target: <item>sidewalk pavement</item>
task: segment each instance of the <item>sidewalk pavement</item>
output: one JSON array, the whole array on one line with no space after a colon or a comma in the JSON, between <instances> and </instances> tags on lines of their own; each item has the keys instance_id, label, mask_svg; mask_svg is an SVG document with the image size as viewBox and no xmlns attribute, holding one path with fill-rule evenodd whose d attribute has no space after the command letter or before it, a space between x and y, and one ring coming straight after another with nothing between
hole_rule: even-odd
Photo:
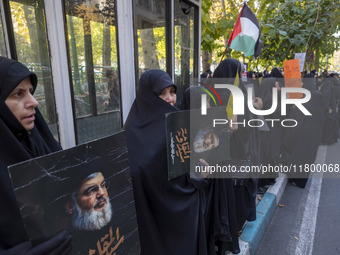
<instances>
[{"instance_id":1,"label":"sidewalk pavement","mask_svg":"<svg viewBox=\"0 0 340 255\"><path fill-rule=\"evenodd\" d=\"M258 204L256 210L257 217L256 221L251 222L247 222L240 237L240 255L254 255L258 247L276 209L284 191L286 187L287 183L287 179L285 175L280 173L279 178L276 179L276 183L274 185L270 186L261 200Z\"/></svg>"}]
</instances>

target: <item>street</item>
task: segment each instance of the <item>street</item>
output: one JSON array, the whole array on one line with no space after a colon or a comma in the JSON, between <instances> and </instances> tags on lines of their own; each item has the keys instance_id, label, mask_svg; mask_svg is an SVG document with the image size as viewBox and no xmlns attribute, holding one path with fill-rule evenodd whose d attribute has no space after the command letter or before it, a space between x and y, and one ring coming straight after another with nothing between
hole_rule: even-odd
<instances>
[{"instance_id":1,"label":"street","mask_svg":"<svg viewBox=\"0 0 340 255\"><path fill-rule=\"evenodd\" d=\"M274 215L262 239L258 249L255 255L313 255L328 254L332 255L340 254L340 198L339 194L340 188L340 174L338 178L328 179L318 177L314 173L313 178L309 178L308 182L304 190L288 182L284 193L280 201L281 207L277 207ZM340 164L340 139L339 142L329 146L320 146L318 152L315 164Z\"/></svg>"}]
</instances>

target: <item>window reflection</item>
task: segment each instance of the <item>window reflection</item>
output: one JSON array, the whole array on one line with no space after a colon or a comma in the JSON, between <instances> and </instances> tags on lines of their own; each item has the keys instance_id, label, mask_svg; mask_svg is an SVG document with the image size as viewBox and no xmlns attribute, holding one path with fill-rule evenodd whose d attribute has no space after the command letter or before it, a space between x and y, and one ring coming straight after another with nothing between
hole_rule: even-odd
<instances>
[{"instance_id":1,"label":"window reflection","mask_svg":"<svg viewBox=\"0 0 340 255\"><path fill-rule=\"evenodd\" d=\"M138 68L136 77L139 77L144 71L152 69L161 69L166 71L166 30L165 21L166 17L165 10L165 0L134 0L134 31L137 45L136 46L138 50L136 53L138 61L137 66Z\"/></svg>"},{"instance_id":2,"label":"window reflection","mask_svg":"<svg viewBox=\"0 0 340 255\"><path fill-rule=\"evenodd\" d=\"M184 1L178 0L174 1L174 41L169 43L168 39L171 31L167 31L166 20L169 10L165 0L133 0L134 6L134 28L137 48L138 50L136 53L138 64L137 79L143 71L151 69L174 70L175 77L174 82L178 86L177 93L177 102L181 102L184 91L189 85L194 75L195 58L194 53L194 41L196 40L198 25L194 21L197 15L197 6ZM167 69L167 65L171 65L171 61L166 59L170 54L166 52L168 50L174 51L175 64ZM167 49L166 45L173 45L173 48Z\"/></svg>"},{"instance_id":3,"label":"window reflection","mask_svg":"<svg viewBox=\"0 0 340 255\"><path fill-rule=\"evenodd\" d=\"M183 94L186 88L188 88L191 83L191 81L194 77L194 44L195 36L194 38L195 25L194 27L195 9L192 5L183 1L174 1L175 17L175 56L175 83L177 86L177 101L181 103Z\"/></svg>"},{"instance_id":4,"label":"window reflection","mask_svg":"<svg viewBox=\"0 0 340 255\"><path fill-rule=\"evenodd\" d=\"M58 132L57 127L55 103L53 85L51 75L50 57L48 48L44 8L43 0L27 0L22 4L23 1L10 1L10 8L15 40L16 50L18 61L26 65L29 69L37 74L38 78L38 85L35 92L35 96L39 103L39 108L47 122L55 138L58 139Z\"/></svg>"},{"instance_id":5,"label":"window reflection","mask_svg":"<svg viewBox=\"0 0 340 255\"><path fill-rule=\"evenodd\" d=\"M66 0L65 4L70 61L72 73L72 78L77 131L77 135L78 143L82 143L115 133L121 129L121 114L120 110L121 106L119 73L118 68L115 5L115 0L102 0L82 1Z\"/></svg>"}]
</instances>

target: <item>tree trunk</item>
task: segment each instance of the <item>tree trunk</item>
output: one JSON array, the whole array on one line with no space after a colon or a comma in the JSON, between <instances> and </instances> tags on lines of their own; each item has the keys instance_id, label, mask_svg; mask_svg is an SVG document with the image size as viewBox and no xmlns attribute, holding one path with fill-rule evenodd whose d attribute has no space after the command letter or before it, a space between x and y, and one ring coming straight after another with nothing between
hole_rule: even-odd
<instances>
[{"instance_id":1,"label":"tree trunk","mask_svg":"<svg viewBox=\"0 0 340 255\"><path fill-rule=\"evenodd\" d=\"M146 22L145 22L143 27L140 31L140 35L142 44L142 49L145 68L150 69L159 69L160 67L157 55L157 51L156 42L152 25Z\"/></svg>"},{"instance_id":2,"label":"tree trunk","mask_svg":"<svg viewBox=\"0 0 340 255\"><path fill-rule=\"evenodd\" d=\"M225 2L224 0L220 0L221 2L222 11L222 15L223 19L226 19L226 13ZM228 41L226 37L224 39L224 45L226 46Z\"/></svg>"},{"instance_id":3,"label":"tree trunk","mask_svg":"<svg viewBox=\"0 0 340 255\"><path fill-rule=\"evenodd\" d=\"M29 34L29 36L31 40L31 46L32 52L38 52L39 50L38 40L35 40L33 39L38 37L37 33L36 20L34 19L36 14L34 13L32 13L32 9L27 5L24 5L23 8L24 8L24 12L25 18L27 22L27 26ZM38 55L36 53L29 57L32 57L32 61L35 63L40 63L40 60ZM27 61L26 59L22 59L21 61Z\"/></svg>"},{"instance_id":4,"label":"tree trunk","mask_svg":"<svg viewBox=\"0 0 340 255\"><path fill-rule=\"evenodd\" d=\"M106 23L104 23L103 32L103 42L102 59L103 57L102 65L103 65L105 70L110 69L109 67L111 66L111 38L110 29L110 25Z\"/></svg>"},{"instance_id":5,"label":"tree trunk","mask_svg":"<svg viewBox=\"0 0 340 255\"><path fill-rule=\"evenodd\" d=\"M315 65L315 69L319 72L319 76L321 72L320 73L319 66L319 49L316 49L315 52L315 61L314 59Z\"/></svg>"},{"instance_id":6,"label":"tree trunk","mask_svg":"<svg viewBox=\"0 0 340 255\"><path fill-rule=\"evenodd\" d=\"M90 111L93 116L97 115L96 93L94 74L94 70L93 55L92 46L91 31L90 20L89 18L85 16L83 21L84 35L85 57L86 70L88 86L89 97L90 107Z\"/></svg>"},{"instance_id":7,"label":"tree trunk","mask_svg":"<svg viewBox=\"0 0 340 255\"><path fill-rule=\"evenodd\" d=\"M73 23L73 19L71 15L68 15L68 22L70 38L70 45L72 61L73 69L74 90L74 93L75 95L84 94L84 93L81 88L80 74L79 67L77 50L75 36Z\"/></svg>"},{"instance_id":8,"label":"tree trunk","mask_svg":"<svg viewBox=\"0 0 340 255\"><path fill-rule=\"evenodd\" d=\"M44 93L46 105L46 112L47 116L44 116L48 124L51 124L56 122L55 102L53 84L51 70L49 52L47 44L47 37L45 23L44 14L43 10L40 5L34 8L35 15L36 33L36 37L31 38L32 41L35 41L35 45L34 48L38 47L36 57L38 60L37 62L41 64L41 70L43 81ZM31 22L27 22L28 24ZM28 29L31 30L32 28Z\"/></svg>"},{"instance_id":9,"label":"tree trunk","mask_svg":"<svg viewBox=\"0 0 340 255\"><path fill-rule=\"evenodd\" d=\"M207 51L203 51L202 54L202 66L203 72L207 72L205 71L210 70L211 66L212 55L211 53Z\"/></svg>"}]
</instances>

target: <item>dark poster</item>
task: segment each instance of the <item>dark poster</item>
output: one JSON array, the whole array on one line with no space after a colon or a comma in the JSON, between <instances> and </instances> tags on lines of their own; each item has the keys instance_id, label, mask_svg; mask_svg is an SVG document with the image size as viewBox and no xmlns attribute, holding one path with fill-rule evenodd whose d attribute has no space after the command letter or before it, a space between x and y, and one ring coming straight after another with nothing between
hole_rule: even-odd
<instances>
[{"instance_id":1,"label":"dark poster","mask_svg":"<svg viewBox=\"0 0 340 255\"><path fill-rule=\"evenodd\" d=\"M73 236L73 242L74 246L71 254L101 255L140 254L140 250L134 200L129 167L127 150L124 131L118 134L62 151L8 167L28 235L33 243L38 243L65 229Z\"/></svg>"},{"instance_id":2,"label":"dark poster","mask_svg":"<svg viewBox=\"0 0 340 255\"><path fill-rule=\"evenodd\" d=\"M215 107L207 109L207 115L202 115L201 110L192 110L170 113L166 115L166 123L168 170L168 178L172 179L189 172L195 172L196 167L201 166L200 159L204 159L210 166L226 160L230 158L230 139L229 128L226 111L226 107Z\"/></svg>"}]
</instances>

